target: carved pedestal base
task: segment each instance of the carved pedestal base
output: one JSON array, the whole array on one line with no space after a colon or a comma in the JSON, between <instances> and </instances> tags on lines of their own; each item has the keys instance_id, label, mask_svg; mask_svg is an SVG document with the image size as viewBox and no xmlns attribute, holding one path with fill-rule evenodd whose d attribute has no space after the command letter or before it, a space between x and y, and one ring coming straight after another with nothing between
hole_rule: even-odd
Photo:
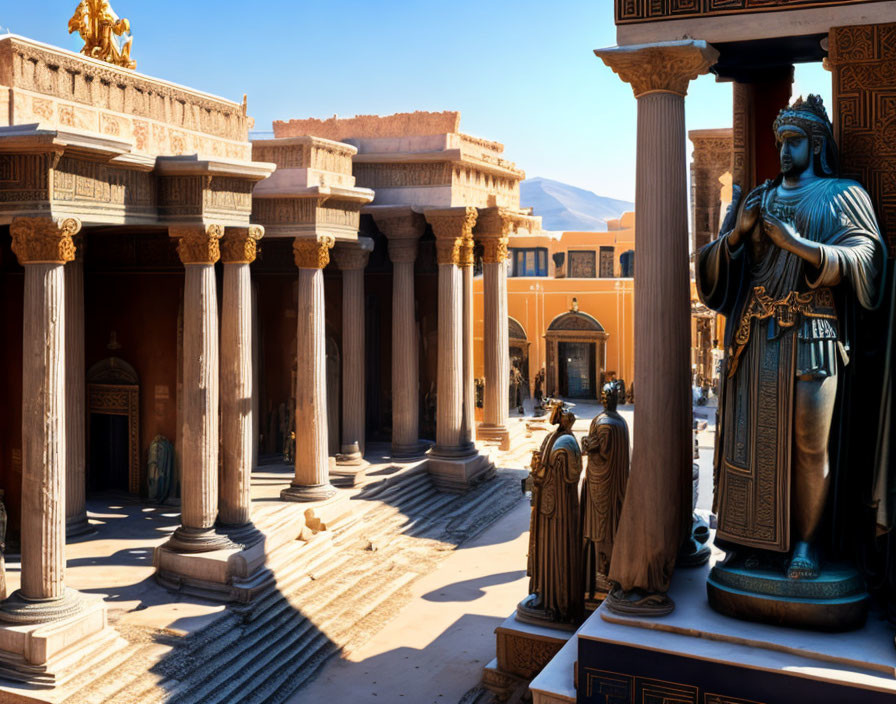
<instances>
[{"instance_id":1,"label":"carved pedestal base","mask_svg":"<svg viewBox=\"0 0 896 704\"><path fill-rule=\"evenodd\" d=\"M431 447L430 443L423 441L419 441L410 445L393 444L391 448L391 456L393 460L404 462L408 462L423 458Z\"/></svg>"},{"instance_id":2,"label":"carved pedestal base","mask_svg":"<svg viewBox=\"0 0 896 704\"><path fill-rule=\"evenodd\" d=\"M165 545L168 550L186 553L197 553L238 548L227 536L216 532L213 528L203 529L186 527L182 525L176 529Z\"/></svg>"},{"instance_id":3,"label":"carved pedestal base","mask_svg":"<svg viewBox=\"0 0 896 704\"><path fill-rule=\"evenodd\" d=\"M861 628L865 623L870 601L862 576L853 568L845 565L826 565L816 579L788 579L781 570L764 567L747 569L740 565L725 565L718 563L711 570L707 582L707 591L710 605L718 612L736 618L798 628L807 628L831 631L845 631Z\"/></svg>"},{"instance_id":4,"label":"carved pedestal base","mask_svg":"<svg viewBox=\"0 0 896 704\"><path fill-rule=\"evenodd\" d=\"M427 462L427 470L431 476L434 485L441 491L452 493L465 493L478 484L494 475L494 464L489 456L477 453L459 458L453 458L435 454L436 450L432 450Z\"/></svg>"},{"instance_id":5,"label":"carved pedestal base","mask_svg":"<svg viewBox=\"0 0 896 704\"><path fill-rule=\"evenodd\" d=\"M540 673L568 641L572 634L568 631L519 622L512 614L496 630L496 658L485 667L483 673L483 685L503 702Z\"/></svg>"},{"instance_id":6,"label":"carved pedestal base","mask_svg":"<svg viewBox=\"0 0 896 704\"><path fill-rule=\"evenodd\" d=\"M126 644L106 622L106 606L100 596L78 594L77 599L79 609L74 615L51 622L30 625L0 624L0 678L38 687L58 687L71 678L87 671ZM20 690L17 697L17 687L4 686L0 694L0 701L40 701L33 690Z\"/></svg>"},{"instance_id":7,"label":"carved pedestal base","mask_svg":"<svg viewBox=\"0 0 896 704\"><path fill-rule=\"evenodd\" d=\"M503 426L496 426L483 423L477 427L477 437L481 440L488 442L498 442L500 450L505 451L510 449L510 434L507 428Z\"/></svg>"},{"instance_id":8,"label":"carved pedestal base","mask_svg":"<svg viewBox=\"0 0 896 704\"><path fill-rule=\"evenodd\" d=\"M331 467L330 474L330 480L333 485L337 487L353 487L364 479L366 471L371 464L359 456L356 462L340 462L338 456L335 467Z\"/></svg>"}]
</instances>

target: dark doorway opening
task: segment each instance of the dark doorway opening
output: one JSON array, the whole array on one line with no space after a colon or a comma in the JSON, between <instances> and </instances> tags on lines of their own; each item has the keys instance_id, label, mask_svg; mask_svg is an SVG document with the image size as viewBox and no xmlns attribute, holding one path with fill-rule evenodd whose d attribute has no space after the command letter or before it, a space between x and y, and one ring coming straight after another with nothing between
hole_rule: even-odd
<instances>
[{"instance_id":1,"label":"dark doorway opening","mask_svg":"<svg viewBox=\"0 0 896 704\"><path fill-rule=\"evenodd\" d=\"M596 386L595 351L595 343L559 341L558 346L560 395L569 398L595 399Z\"/></svg>"},{"instance_id":2,"label":"dark doorway opening","mask_svg":"<svg viewBox=\"0 0 896 704\"><path fill-rule=\"evenodd\" d=\"M118 415L98 413L90 413L90 435L89 442L90 452L87 481L89 490L94 491L114 490L129 491L129 440L128 417L124 415Z\"/></svg>"}]
</instances>

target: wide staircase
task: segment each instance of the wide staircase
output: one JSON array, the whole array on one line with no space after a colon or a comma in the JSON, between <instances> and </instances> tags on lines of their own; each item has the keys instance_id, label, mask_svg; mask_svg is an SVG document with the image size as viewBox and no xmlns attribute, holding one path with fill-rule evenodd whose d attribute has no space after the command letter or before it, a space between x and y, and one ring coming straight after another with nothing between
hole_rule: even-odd
<instances>
[{"instance_id":1,"label":"wide staircase","mask_svg":"<svg viewBox=\"0 0 896 704\"><path fill-rule=\"evenodd\" d=\"M343 522L304 541L292 541L270 555L268 565L276 579L251 604L229 607L212 623L185 636L149 628L120 629L130 644L65 688L76 693L65 700L67 704L112 703L246 704L283 702L310 679L327 659L337 653L347 654L365 643L410 600L409 584L431 571L459 545L473 537L521 501L520 470L499 470L496 476L463 496L439 492L424 471L373 482L352 499L358 506Z\"/></svg>"}]
</instances>

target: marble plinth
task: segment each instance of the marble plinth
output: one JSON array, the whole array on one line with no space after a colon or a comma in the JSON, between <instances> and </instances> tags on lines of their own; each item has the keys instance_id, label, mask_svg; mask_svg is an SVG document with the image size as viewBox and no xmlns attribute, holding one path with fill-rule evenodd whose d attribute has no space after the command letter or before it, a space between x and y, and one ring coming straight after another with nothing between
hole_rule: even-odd
<instances>
[{"instance_id":1,"label":"marble plinth","mask_svg":"<svg viewBox=\"0 0 896 704\"><path fill-rule=\"evenodd\" d=\"M892 628L874 614L863 628L849 633L822 633L736 620L713 611L707 602L705 585L709 567L675 572L670 593L676 604L675 612L659 618L614 615L603 606L588 618L578 632L578 703L583 704L602 702L615 696L618 703L641 701L647 696L672 698L681 702L754 702L758 704L782 704L794 702L872 704L891 702L896 694L896 658L893 653Z\"/></svg>"},{"instance_id":2,"label":"marble plinth","mask_svg":"<svg viewBox=\"0 0 896 704\"><path fill-rule=\"evenodd\" d=\"M176 552L163 545L155 548L153 557L157 581L170 590L217 601L237 603L249 603L273 583L273 574L267 566L270 554L284 545L314 531L325 530L327 525L335 524L351 513L349 496L338 494L328 500L310 504L302 511L296 506L296 521L280 523L263 533L251 526L243 537L251 538L253 544L199 553ZM225 526L220 529L237 540L240 536L238 532L230 532Z\"/></svg>"},{"instance_id":3,"label":"marble plinth","mask_svg":"<svg viewBox=\"0 0 896 704\"><path fill-rule=\"evenodd\" d=\"M542 670L561 650L567 643L572 635L572 631L521 622L516 619L515 614L511 614L502 624L495 629L496 639L496 658L485 667L483 673L483 685L498 697L508 697L524 683L536 677Z\"/></svg>"},{"instance_id":4,"label":"marble plinth","mask_svg":"<svg viewBox=\"0 0 896 704\"><path fill-rule=\"evenodd\" d=\"M489 455L476 452L466 457L443 457L436 454L432 450L427 461L427 470L431 477L434 485L441 491L452 493L465 493L479 483L491 477L495 471L494 463Z\"/></svg>"},{"instance_id":5,"label":"marble plinth","mask_svg":"<svg viewBox=\"0 0 896 704\"><path fill-rule=\"evenodd\" d=\"M510 450L510 434L507 427L490 425L482 422L477 429L477 435L478 439L487 442L497 443L500 450L505 451Z\"/></svg>"},{"instance_id":6,"label":"marble plinth","mask_svg":"<svg viewBox=\"0 0 896 704\"><path fill-rule=\"evenodd\" d=\"M81 594L85 607L72 617L42 624L22 625L0 624L0 678L22 683L31 687L57 687L127 643L107 623L105 606L102 597ZM29 701L24 691L20 696L10 694L5 687L0 692L0 701Z\"/></svg>"}]
</instances>

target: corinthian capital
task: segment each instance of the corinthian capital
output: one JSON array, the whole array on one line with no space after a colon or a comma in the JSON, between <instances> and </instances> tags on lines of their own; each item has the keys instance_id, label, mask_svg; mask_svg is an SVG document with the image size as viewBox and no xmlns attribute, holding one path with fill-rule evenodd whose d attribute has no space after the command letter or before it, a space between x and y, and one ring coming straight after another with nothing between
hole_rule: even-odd
<instances>
[{"instance_id":1,"label":"corinthian capital","mask_svg":"<svg viewBox=\"0 0 896 704\"><path fill-rule=\"evenodd\" d=\"M223 225L212 225L170 227L170 235L179 239L177 251L183 265L214 265L220 257L220 249L219 242L224 232Z\"/></svg>"},{"instance_id":2,"label":"corinthian capital","mask_svg":"<svg viewBox=\"0 0 896 704\"><path fill-rule=\"evenodd\" d=\"M595 54L623 80L631 85L636 98L652 92L666 92L685 96L690 81L707 72L718 59L718 52L703 40L685 40L648 45L621 46L595 50Z\"/></svg>"},{"instance_id":3,"label":"corinthian capital","mask_svg":"<svg viewBox=\"0 0 896 704\"><path fill-rule=\"evenodd\" d=\"M482 237L481 240L483 247L483 252L482 259L484 263L503 263L508 258L508 248L509 238L505 236L499 237Z\"/></svg>"},{"instance_id":4,"label":"corinthian capital","mask_svg":"<svg viewBox=\"0 0 896 704\"><path fill-rule=\"evenodd\" d=\"M40 263L56 263L63 264L75 259L75 246L72 237L80 231L81 223L78 219L70 218L59 220L42 217L17 217L11 222L12 249L21 265Z\"/></svg>"},{"instance_id":5,"label":"corinthian capital","mask_svg":"<svg viewBox=\"0 0 896 704\"><path fill-rule=\"evenodd\" d=\"M221 260L226 263L250 263L255 260L257 252L257 242L264 236L264 228L259 225L252 225L244 228L230 227L226 228L224 237L221 243Z\"/></svg>"},{"instance_id":6,"label":"corinthian capital","mask_svg":"<svg viewBox=\"0 0 896 704\"><path fill-rule=\"evenodd\" d=\"M454 207L456 208L430 209L425 212L426 219L432 227L436 239L437 259L439 264L446 264L465 265L469 259L472 265L472 235L477 217L477 210L473 207Z\"/></svg>"},{"instance_id":7,"label":"corinthian capital","mask_svg":"<svg viewBox=\"0 0 896 704\"><path fill-rule=\"evenodd\" d=\"M322 269L326 267L330 258L330 250L336 241L330 234L313 238L296 238L293 243L294 260L297 267L301 269Z\"/></svg>"}]
</instances>

